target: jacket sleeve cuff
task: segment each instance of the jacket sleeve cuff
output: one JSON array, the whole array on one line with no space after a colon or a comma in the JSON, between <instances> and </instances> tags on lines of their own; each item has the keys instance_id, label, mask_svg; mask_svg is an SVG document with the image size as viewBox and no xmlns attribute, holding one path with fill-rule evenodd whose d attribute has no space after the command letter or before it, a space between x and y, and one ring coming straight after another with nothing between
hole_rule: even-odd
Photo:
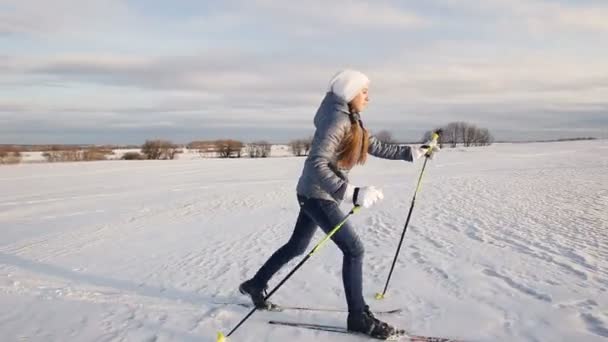
<instances>
[{"instance_id":1,"label":"jacket sleeve cuff","mask_svg":"<svg viewBox=\"0 0 608 342\"><path fill-rule=\"evenodd\" d=\"M414 147L407 145L406 144L404 151L404 158L402 158L406 161L412 162L416 159L417 159L415 155Z\"/></svg>"}]
</instances>

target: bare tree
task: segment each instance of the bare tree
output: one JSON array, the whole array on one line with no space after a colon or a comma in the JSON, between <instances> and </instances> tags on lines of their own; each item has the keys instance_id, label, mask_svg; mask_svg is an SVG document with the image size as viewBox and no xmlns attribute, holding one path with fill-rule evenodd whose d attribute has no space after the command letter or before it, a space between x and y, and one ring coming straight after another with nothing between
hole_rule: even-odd
<instances>
[{"instance_id":1,"label":"bare tree","mask_svg":"<svg viewBox=\"0 0 608 342\"><path fill-rule=\"evenodd\" d=\"M454 122L447 124L443 130L443 133L441 137L442 141L452 147L456 147L458 142L459 134L459 124Z\"/></svg>"},{"instance_id":2,"label":"bare tree","mask_svg":"<svg viewBox=\"0 0 608 342\"><path fill-rule=\"evenodd\" d=\"M106 160L108 155L111 155L115 153L110 149L104 148L90 148L92 149L87 149L83 151L82 156L82 160L87 161L93 161Z\"/></svg>"},{"instance_id":3,"label":"bare tree","mask_svg":"<svg viewBox=\"0 0 608 342\"><path fill-rule=\"evenodd\" d=\"M289 145L293 154L296 156L302 156L303 154L301 144L301 140L293 140L291 141L290 141Z\"/></svg>"},{"instance_id":4,"label":"bare tree","mask_svg":"<svg viewBox=\"0 0 608 342\"><path fill-rule=\"evenodd\" d=\"M304 155L308 155L311 149L313 140L313 136L309 136L307 139L303 139L303 141Z\"/></svg>"},{"instance_id":5,"label":"bare tree","mask_svg":"<svg viewBox=\"0 0 608 342\"><path fill-rule=\"evenodd\" d=\"M0 164L16 164L20 162L22 158L21 151L16 148L10 147L0 147Z\"/></svg>"},{"instance_id":6,"label":"bare tree","mask_svg":"<svg viewBox=\"0 0 608 342\"><path fill-rule=\"evenodd\" d=\"M49 162L62 162L85 161L89 161L106 160L107 155L115 154L110 147L101 147L89 145L80 146L78 145L52 145L46 147L42 155Z\"/></svg>"},{"instance_id":7,"label":"bare tree","mask_svg":"<svg viewBox=\"0 0 608 342\"><path fill-rule=\"evenodd\" d=\"M486 146L491 144L495 141L493 137L490 133L488 129L484 128L479 130L478 138L475 142L476 146Z\"/></svg>"},{"instance_id":8,"label":"bare tree","mask_svg":"<svg viewBox=\"0 0 608 342\"><path fill-rule=\"evenodd\" d=\"M199 153L201 157L208 157L217 153L216 144L214 141L191 141L187 146L190 150L195 150Z\"/></svg>"},{"instance_id":9,"label":"bare tree","mask_svg":"<svg viewBox=\"0 0 608 342\"><path fill-rule=\"evenodd\" d=\"M467 143L467 138L469 129L467 125L463 122L460 122L459 125L459 134L461 138L460 141L464 146L468 146Z\"/></svg>"},{"instance_id":10,"label":"bare tree","mask_svg":"<svg viewBox=\"0 0 608 342\"><path fill-rule=\"evenodd\" d=\"M300 152L299 154L300 148L299 141L297 140L293 140L289 142L288 145L291 151L294 156L300 156Z\"/></svg>"},{"instance_id":11,"label":"bare tree","mask_svg":"<svg viewBox=\"0 0 608 342\"><path fill-rule=\"evenodd\" d=\"M475 141L478 130L478 129L475 125L471 124L470 124L465 125L465 126L463 138L463 143L465 147L467 147L471 146L474 141Z\"/></svg>"},{"instance_id":12,"label":"bare tree","mask_svg":"<svg viewBox=\"0 0 608 342\"><path fill-rule=\"evenodd\" d=\"M176 145L169 141L165 140L147 140L144 144L141 149L141 153L145 155L147 159L157 160L160 159L174 159L176 154L178 153L178 149Z\"/></svg>"},{"instance_id":13,"label":"bare tree","mask_svg":"<svg viewBox=\"0 0 608 342\"><path fill-rule=\"evenodd\" d=\"M265 141L259 141L248 144L246 147L246 150L250 158L265 158L270 156L271 150L272 145L269 142Z\"/></svg>"},{"instance_id":14,"label":"bare tree","mask_svg":"<svg viewBox=\"0 0 608 342\"><path fill-rule=\"evenodd\" d=\"M233 157L240 158L241 156L244 144L242 142L235 140L231 140L219 140L215 142L217 152L219 153L220 158L231 158Z\"/></svg>"},{"instance_id":15,"label":"bare tree","mask_svg":"<svg viewBox=\"0 0 608 342\"><path fill-rule=\"evenodd\" d=\"M131 152L127 152L120 158L123 160L142 160L146 159L146 156L137 152L133 152L133 151Z\"/></svg>"},{"instance_id":16,"label":"bare tree","mask_svg":"<svg viewBox=\"0 0 608 342\"><path fill-rule=\"evenodd\" d=\"M312 142L313 138L312 136L305 139L301 139L293 140L289 143L290 149L291 147L292 153L296 156L304 156L308 155L312 146Z\"/></svg>"},{"instance_id":17,"label":"bare tree","mask_svg":"<svg viewBox=\"0 0 608 342\"><path fill-rule=\"evenodd\" d=\"M257 153L258 151L256 146L255 143L250 143L245 146L245 148L246 154L251 158L256 158L258 157Z\"/></svg>"},{"instance_id":18,"label":"bare tree","mask_svg":"<svg viewBox=\"0 0 608 342\"><path fill-rule=\"evenodd\" d=\"M262 158L265 158L270 157L271 154L272 144L266 141L259 141L256 143L259 148L260 153L259 153Z\"/></svg>"},{"instance_id":19,"label":"bare tree","mask_svg":"<svg viewBox=\"0 0 608 342\"><path fill-rule=\"evenodd\" d=\"M451 147L455 147L459 144L463 144L464 147L475 146L481 146L490 145L494 140L488 129L484 128L478 128L476 125L464 122L452 122L440 128L442 132L439 139L440 146L443 147L443 143ZM433 131L427 131L423 137L423 142L429 140Z\"/></svg>"}]
</instances>

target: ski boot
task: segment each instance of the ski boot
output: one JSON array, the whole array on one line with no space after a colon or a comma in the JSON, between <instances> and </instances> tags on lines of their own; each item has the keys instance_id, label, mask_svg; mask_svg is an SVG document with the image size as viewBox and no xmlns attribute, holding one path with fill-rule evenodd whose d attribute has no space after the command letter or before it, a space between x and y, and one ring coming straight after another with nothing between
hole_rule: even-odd
<instances>
[{"instance_id":1,"label":"ski boot","mask_svg":"<svg viewBox=\"0 0 608 342\"><path fill-rule=\"evenodd\" d=\"M384 340L390 339L403 333L404 332L388 324L377 319L370 310L367 304L362 312L350 312L347 321L347 330L364 334L377 339Z\"/></svg>"},{"instance_id":2,"label":"ski boot","mask_svg":"<svg viewBox=\"0 0 608 342\"><path fill-rule=\"evenodd\" d=\"M239 285L239 292L250 297L255 307L259 310L278 311L282 311L278 305L274 304L269 301L265 300L265 298L267 295L267 286L262 288L255 286L252 280L248 280Z\"/></svg>"}]
</instances>

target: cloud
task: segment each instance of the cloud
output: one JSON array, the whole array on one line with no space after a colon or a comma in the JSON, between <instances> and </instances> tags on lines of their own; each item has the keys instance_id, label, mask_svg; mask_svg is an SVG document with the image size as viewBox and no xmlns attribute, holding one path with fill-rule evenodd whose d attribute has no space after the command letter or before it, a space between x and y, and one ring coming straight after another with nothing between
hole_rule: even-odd
<instances>
[{"instance_id":1,"label":"cloud","mask_svg":"<svg viewBox=\"0 0 608 342\"><path fill-rule=\"evenodd\" d=\"M15 75L67 85L88 84L92 85L128 87L143 90L170 92L195 93L200 97L210 101L238 101L235 105L239 105L238 100L253 100L257 97L275 103L289 103L296 104L310 100L313 91L319 96L319 90L325 87L327 79L334 70L320 65L310 64L302 64L294 68L295 61L276 61L271 55L261 56L245 52L226 54L220 51L210 55L203 55L183 57L139 57L120 55L77 55L67 55L58 57L21 59L17 64L17 58L5 58L5 62L0 61L0 69L4 69L8 75ZM7 81L0 75L0 84Z\"/></svg>"},{"instance_id":2,"label":"cloud","mask_svg":"<svg viewBox=\"0 0 608 342\"><path fill-rule=\"evenodd\" d=\"M16 109L22 117L42 118L41 124L57 127L49 122L78 122L85 119L107 129L152 128L180 131L189 127L232 129L236 127L295 128L311 128L310 120L325 90L327 80L335 70L322 64L276 60L270 56L243 53L212 56L207 55L183 57L140 57L117 55L70 55L47 58L23 60L17 70L11 62L13 72L22 72L34 78L49 79L77 92L62 93L63 89L33 103L28 98L0 106L7 110ZM422 57L441 55L446 46L440 44L420 53L420 59L409 54L411 63L402 65L400 55L382 65L365 70L372 78L372 105L365 117L369 127L375 130L385 127L430 127L452 121L470 121L486 127L516 130L520 128L540 128L559 123L572 127L571 118L592 120L608 111L608 82L608 75L596 72L603 62L591 61L584 63L566 58L549 61L542 55L519 55L490 60L478 55L474 58L451 56L449 60Z\"/></svg>"},{"instance_id":3,"label":"cloud","mask_svg":"<svg viewBox=\"0 0 608 342\"><path fill-rule=\"evenodd\" d=\"M486 16L490 18L505 31L519 31L523 29L530 33L542 35L554 36L556 32L587 33L605 33L608 29L608 5L600 2L591 5L583 2L560 2L540 0L488 0L483 2L472 0L436 0L440 3L456 10L467 12L476 18Z\"/></svg>"},{"instance_id":4,"label":"cloud","mask_svg":"<svg viewBox=\"0 0 608 342\"><path fill-rule=\"evenodd\" d=\"M304 36L324 36L348 33L354 30L413 29L428 27L430 23L429 19L411 10L402 8L389 1L377 1L372 4L363 0L352 1L340 0L329 2L318 0L311 0L307 2L289 2L270 0L237 0L205 5L201 4L198 13L182 13L178 15L157 13L145 6L139 7L125 0L57 0L46 5L34 0L4 0L0 10L0 34L22 34L36 36L52 36L63 38L68 35L73 37L110 36L120 39L122 34L139 35L141 40L146 38L147 33L153 30L160 36L168 31L175 34L192 36L205 32L213 32L222 33L227 30L248 28L252 29L267 28L277 34ZM162 18L178 19L174 21L167 21ZM150 6L160 7L158 3Z\"/></svg>"},{"instance_id":5,"label":"cloud","mask_svg":"<svg viewBox=\"0 0 608 342\"><path fill-rule=\"evenodd\" d=\"M554 23L561 26L576 28L584 30L595 31L608 32L608 6L595 6L597 7L575 8L569 8L559 7L554 10L553 17Z\"/></svg>"},{"instance_id":6,"label":"cloud","mask_svg":"<svg viewBox=\"0 0 608 342\"><path fill-rule=\"evenodd\" d=\"M274 0L235 0L223 2L224 6L210 11L205 15L198 15L186 19L181 27L191 32L228 30L237 28L257 31L261 30L273 36L294 36L300 39L307 38L321 38L342 36L356 32L402 30L414 30L427 28L433 25L432 21L427 17L413 10L400 7L396 2L386 1L377 1L371 2L359 0L354 1L340 0L328 2L320 0L312 0L305 2L289 2ZM355 35L350 38L356 40Z\"/></svg>"},{"instance_id":7,"label":"cloud","mask_svg":"<svg viewBox=\"0 0 608 342\"><path fill-rule=\"evenodd\" d=\"M578 34L604 34L608 32L608 6L580 7L570 5L546 3L538 3L528 7L521 8L520 12L516 10L515 14L520 16L524 21L524 27L527 27L528 31L539 36L554 36L556 32Z\"/></svg>"},{"instance_id":8,"label":"cloud","mask_svg":"<svg viewBox=\"0 0 608 342\"><path fill-rule=\"evenodd\" d=\"M224 54L220 51L210 55L179 57L137 57L125 55L68 55L50 58L26 59L16 63L17 58L4 58L4 63L0 59L0 68L12 73L51 79L57 82L90 83L100 85L133 87L143 89L192 92L231 98L241 94L254 92L258 95L292 95L292 99L310 99L313 92L318 94L325 87L327 79L337 70L323 61L276 60L273 55L258 55L240 51ZM608 85L608 70L602 58L592 59L572 59L533 53L490 59L482 55L474 58L452 56L451 60L435 60L431 57L423 60L424 56L445 53L445 47L439 47L417 52L421 60L404 64L398 56L393 60L386 61L382 66L372 65L365 71L374 76L372 81L384 91L392 92L415 91L417 96L456 97L466 95L478 95L479 99L516 93L531 95L550 92L562 92L579 93L605 90ZM310 95L300 96L300 91ZM411 60L413 53L407 52Z\"/></svg>"},{"instance_id":9,"label":"cloud","mask_svg":"<svg viewBox=\"0 0 608 342\"><path fill-rule=\"evenodd\" d=\"M186 2L171 6L118 0L59 0L50 5L31 0L9 0L0 5L0 39L8 37L0 61L0 119L16 132L26 132L33 121L50 128L115 129L154 129L181 132L189 128L214 127L236 131L236 127L307 130L330 77L339 69L350 66L368 73L372 80L372 103L366 119L373 128L385 125L423 130L434 123L465 119L499 127L524 128L559 123L574 128L567 118L587 126L606 113L608 93L608 47L602 46L596 33L605 32L605 5L560 4L537 0L490 0L482 2L470 0L432 0L422 3L383 1L286 2L265 0L230 0L212 3Z\"/></svg>"},{"instance_id":10,"label":"cloud","mask_svg":"<svg viewBox=\"0 0 608 342\"><path fill-rule=\"evenodd\" d=\"M396 6L395 2L380 1L368 2L359 0L355 1L338 0L329 2L321 0L312 0L305 2L287 2L275 0L246 1L251 4L251 9L269 14L277 22L286 23L304 23L308 27L314 27L320 24L326 30L325 34L330 34L334 31L348 31L354 28L367 29L413 29L426 27L431 24L429 19L411 10L407 10ZM294 16L284 15L287 13L298 13Z\"/></svg>"},{"instance_id":11,"label":"cloud","mask_svg":"<svg viewBox=\"0 0 608 342\"><path fill-rule=\"evenodd\" d=\"M78 36L82 32L108 29L119 22L125 24L132 20L134 16L123 1L117 0L98 1L94 0L85 1L73 0L55 0L50 3L44 3L34 0L3 0L0 10L0 33L11 34L27 34L39 36L60 33L67 33Z\"/></svg>"},{"instance_id":12,"label":"cloud","mask_svg":"<svg viewBox=\"0 0 608 342\"><path fill-rule=\"evenodd\" d=\"M0 114L4 114L2 113L9 114L20 113L27 112L27 105L22 103L17 103L13 101L8 101L4 102L0 102Z\"/></svg>"}]
</instances>

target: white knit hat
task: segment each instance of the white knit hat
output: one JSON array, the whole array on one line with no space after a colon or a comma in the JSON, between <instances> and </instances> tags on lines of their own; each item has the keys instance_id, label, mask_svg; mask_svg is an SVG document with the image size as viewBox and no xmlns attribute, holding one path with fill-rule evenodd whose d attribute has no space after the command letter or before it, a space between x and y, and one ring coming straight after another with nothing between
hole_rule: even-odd
<instances>
[{"instance_id":1,"label":"white knit hat","mask_svg":"<svg viewBox=\"0 0 608 342\"><path fill-rule=\"evenodd\" d=\"M365 87L369 85L370 81L366 75L356 70L347 69L337 73L330 81L328 91L331 92L348 103Z\"/></svg>"}]
</instances>

